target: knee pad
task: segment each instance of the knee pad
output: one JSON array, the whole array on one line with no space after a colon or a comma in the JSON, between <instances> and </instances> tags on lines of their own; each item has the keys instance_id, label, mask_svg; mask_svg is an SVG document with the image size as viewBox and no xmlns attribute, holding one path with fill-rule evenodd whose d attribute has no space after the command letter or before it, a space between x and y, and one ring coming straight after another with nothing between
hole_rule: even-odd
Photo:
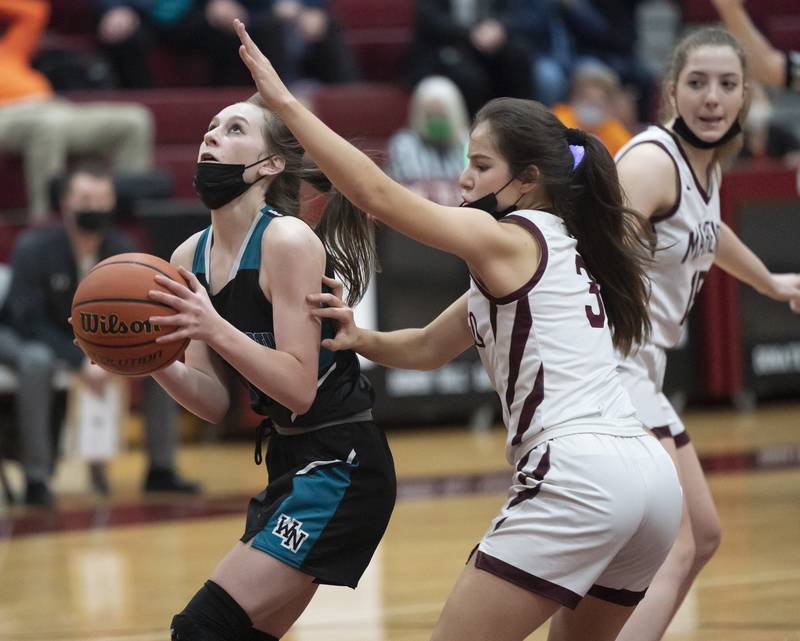
<instances>
[{"instance_id":1,"label":"knee pad","mask_svg":"<svg viewBox=\"0 0 800 641\"><path fill-rule=\"evenodd\" d=\"M239 605L221 586L209 580L193 597L182 612L173 617L171 628L171 641L239 641L250 638L252 623L248 615Z\"/></svg>"},{"instance_id":2,"label":"knee pad","mask_svg":"<svg viewBox=\"0 0 800 641\"><path fill-rule=\"evenodd\" d=\"M251 636L249 637L249 641L279 641L278 637L272 636L254 628L252 628L251 632Z\"/></svg>"}]
</instances>

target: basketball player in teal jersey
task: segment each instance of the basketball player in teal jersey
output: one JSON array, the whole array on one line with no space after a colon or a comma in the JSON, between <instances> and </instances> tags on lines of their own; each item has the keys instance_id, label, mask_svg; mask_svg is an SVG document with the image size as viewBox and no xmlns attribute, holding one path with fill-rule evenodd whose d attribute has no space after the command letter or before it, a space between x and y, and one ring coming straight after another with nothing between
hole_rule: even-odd
<instances>
[{"instance_id":1,"label":"basketball player in teal jersey","mask_svg":"<svg viewBox=\"0 0 800 641\"><path fill-rule=\"evenodd\" d=\"M229 106L213 117L199 150L195 183L199 196L211 211L211 225L179 246L171 258L186 280L186 286L158 276L171 293L151 292L151 298L174 308L176 313L150 319L176 328L163 342L191 339L184 360L152 375L180 404L207 421L220 422L236 397L228 383L231 373L248 387L253 410L269 418L258 430L256 462L260 462L262 432L271 431L266 458L269 482L265 490L251 500L244 534L213 572L210 579L172 621L172 641L277 640L291 627L321 583L355 587L385 530L395 501L395 473L385 436L372 421L373 394L354 353L320 350L321 337L334 335L331 324L312 317L305 295L320 291L323 274L343 274L354 302L364 293L374 260L373 234L367 219L339 194L332 194L316 232L298 217L300 180L305 179L326 192L331 187L319 170L303 158L303 150L281 120L255 97Z\"/></svg>"}]
</instances>

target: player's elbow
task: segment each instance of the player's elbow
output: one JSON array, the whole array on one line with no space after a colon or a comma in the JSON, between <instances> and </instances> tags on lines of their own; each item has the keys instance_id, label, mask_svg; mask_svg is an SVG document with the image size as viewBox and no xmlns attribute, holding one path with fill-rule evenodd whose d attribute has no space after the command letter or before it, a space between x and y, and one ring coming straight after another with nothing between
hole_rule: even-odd
<instances>
[{"instance_id":1,"label":"player's elbow","mask_svg":"<svg viewBox=\"0 0 800 641\"><path fill-rule=\"evenodd\" d=\"M291 395L287 402L286 406L294 413L299 416L306 414L310 409L314 402L317 390L316 383L316 379L312 382L299 387Z\"/></svg>"},{"instance_id":2,"label":"player's elbow","mask_svg":"<svg viewBox=\"0 0 800 641\"><path fill-rule=\"evenodd\" d=\"M198 415L204 420L212 424L221 424L227 415L229 406L219 404L206 407L202 413L198 412Z\"/></svg>"}]
</instances>

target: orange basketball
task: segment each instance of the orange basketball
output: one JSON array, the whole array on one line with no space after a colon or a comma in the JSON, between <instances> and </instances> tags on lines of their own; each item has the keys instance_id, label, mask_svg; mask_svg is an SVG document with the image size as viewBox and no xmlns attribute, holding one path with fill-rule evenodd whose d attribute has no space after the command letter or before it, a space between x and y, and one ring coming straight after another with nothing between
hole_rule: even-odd
<instances>
[{"instance_id":1,"label":"orange basketball","mask_svg":"<svg viewBox=\"0 0 800 641\"><path fill-rule=\"evenodd\" d=\"M172 315L173 308L148 298L148 290L168 291L154 281L155 275L161 274L181 283L185 282L176 268L163 259L145 253L126 253L113 256L97 264L79 284L72 302L71 322L78 345L99 366L113 373L131 376L145 375L165 367L181 356L188 345L189 339L174 343L158 344L154 340L173 331L174 327L162 327L149 321L150 316Z\"/></svg>"}]
</instances>

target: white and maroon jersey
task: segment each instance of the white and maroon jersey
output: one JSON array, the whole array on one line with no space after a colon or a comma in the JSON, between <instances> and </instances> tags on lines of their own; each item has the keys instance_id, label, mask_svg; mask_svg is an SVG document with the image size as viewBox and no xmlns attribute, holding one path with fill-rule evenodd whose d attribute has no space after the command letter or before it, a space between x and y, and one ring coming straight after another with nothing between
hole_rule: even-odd
<instances>
[{"instance_id":1,"label":"white and maroon jersey","mask_svg":"<svg viewBox=\"0 0 800 641\"><path fill-rule=\"evenodd\" d=\"M653 255L654 261L647 271L652 286L649 306L649 311L652 324L652 342L662 348L672 348L679 342L686 321L703 283L706 274L713 264L719 244L720 224L720 211L719 188L716 173L712 174L708 193L702 188L674 134L661 127L652 126L630 140L617 154L617 161L633 147L642 144L655 144L668 153L676 168L677 180L677 200L667 212L650 218L656 237L656 250Z\"/></svg>"},{"instance_id":2,"label":"white and maroon jersey","mask_svg":"<svg viewBox=\"0 0 800 641\"><path fill-rule=\"evenodd\" d=\"M617 432L616 426L620 421L629 426L635 411L617 375L615 354L598 283L589 272L562 220L557 216L541 211L524 210L508 215L502 221L521 225L535 237L541 248L541 263L530 281L516 291L501 298L494 297L472 276L468 302L468 319L480 357L501 402L505 424L509 431L505 456L512 465L548 432L553 435L574 432Z\"/></svg>"}]
</instances>

